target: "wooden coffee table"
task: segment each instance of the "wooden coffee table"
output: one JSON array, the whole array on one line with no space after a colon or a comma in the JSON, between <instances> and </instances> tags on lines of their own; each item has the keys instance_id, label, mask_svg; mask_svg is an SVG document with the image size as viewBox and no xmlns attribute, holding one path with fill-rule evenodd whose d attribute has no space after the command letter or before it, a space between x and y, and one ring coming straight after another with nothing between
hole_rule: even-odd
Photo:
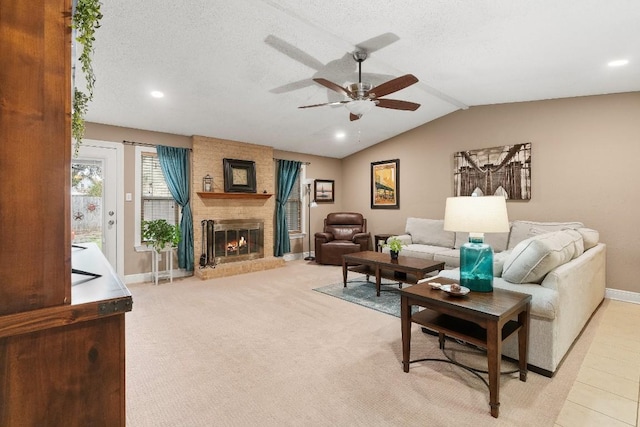
<instances>
[{"instance_id":1,"label":"wooden coffee table","mask_svg":"<svg viewBox=\"0 0 640 427\"><path fill-rule=\"evenodd\" d=\"M392 260L389 254L371 251L364 251L344 255L342 264L343 272L343 279L344 287L347 287L347 277L348 271L352 271L367 275L367 281L369 275L376 276L376 295L380 297L380 291L381 279L382 277L402 283L415 284L429 272L439 271L444 269L444 262L439 262L413 257L399 256L397 260Z\"/></svg>"},{"instance_id":2,"label":"wooden coffee table","mask_svg":"<svg viewBox=\"0 0 640 427\"><path fill-rule=\"evenodd\" d=\"M427 282L400 290L401 298L401 320L403 363L404 372L409 372L410 358L411 323L417 323L427 328L439 332L440 347L443 348L445 336L450 336L487 349L490 402L490 411L492 416L497 418L499 414L499 395L501 351L502 342L517 331L518 335L519 379L525 383L527 376L527 355L529 330L531 295L494 288L493 292L471 292L464 296L453 296L441 290L433 289ZM436 278L432 281L450 285L454 280L442 278ZM413 305L424 307L427 309L412 314Z\"/></svg>"}]
</instances>

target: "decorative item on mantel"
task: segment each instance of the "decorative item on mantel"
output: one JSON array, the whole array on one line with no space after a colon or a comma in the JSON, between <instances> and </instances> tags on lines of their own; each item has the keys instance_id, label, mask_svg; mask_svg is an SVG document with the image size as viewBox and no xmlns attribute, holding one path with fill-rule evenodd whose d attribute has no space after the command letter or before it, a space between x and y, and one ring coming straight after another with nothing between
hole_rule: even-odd
<instances>
[{"instance_id":1,"label":"decorative item on mantel","mask_svg":"<svg viewBox=\"0 0 640 427\"><path fill-rule=\"evenodd\" d=\"M205 192L209 192L213 191L213 177L211 177L208 173L203 179L203 191Z\"/></svg>"}]
</instances>

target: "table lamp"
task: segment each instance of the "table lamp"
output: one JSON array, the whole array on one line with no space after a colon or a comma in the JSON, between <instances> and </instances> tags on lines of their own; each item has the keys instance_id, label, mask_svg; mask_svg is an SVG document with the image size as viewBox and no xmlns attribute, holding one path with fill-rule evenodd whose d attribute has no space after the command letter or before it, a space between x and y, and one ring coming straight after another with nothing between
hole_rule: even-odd
<instances>
[{"instance_id":1,"label":"table lamp","mask_svg":"<svg viewBox=\"0 0 640 427\"><path fill-rule=\"evenodd\" d=\"M493 251L490 245L484 243L484 233L509 232L509 224L505 198L501 196L465 196L461 197L449 197L446 201L444 225L444 230L469 233L469 241L460 247L460 285L468 288L472 291L485 292L493 292Z\"/></svg>"}]
</instances>

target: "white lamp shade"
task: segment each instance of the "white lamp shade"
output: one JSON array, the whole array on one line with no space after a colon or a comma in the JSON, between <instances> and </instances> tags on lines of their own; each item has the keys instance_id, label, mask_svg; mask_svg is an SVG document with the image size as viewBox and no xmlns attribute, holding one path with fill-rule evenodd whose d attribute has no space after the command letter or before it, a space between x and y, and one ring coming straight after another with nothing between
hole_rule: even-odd
<instances>
[{"instance_id":1,"label":"white lamp shade","mask_svg":"<svg viewBox=\"0 0 640 427\"><path fill-rule=\"evenodd\" d=\"M306 185L312 185L314 181L314 179L312 178L306 178L303 180L303 184Z\"/></svg>"},{"instance_id":2,"label":"white lamp shade","mask_svg":"<svg viewBox=\"0 0 640 427\"><path fill-rule=\"evenodd\" d=\"M446 201L444 225L444 229L448 231L476 233L484 233L509 232L509 223L505 198L502 196L464 196L462 197L449 197Z\"/></svg>"}]
</instances>

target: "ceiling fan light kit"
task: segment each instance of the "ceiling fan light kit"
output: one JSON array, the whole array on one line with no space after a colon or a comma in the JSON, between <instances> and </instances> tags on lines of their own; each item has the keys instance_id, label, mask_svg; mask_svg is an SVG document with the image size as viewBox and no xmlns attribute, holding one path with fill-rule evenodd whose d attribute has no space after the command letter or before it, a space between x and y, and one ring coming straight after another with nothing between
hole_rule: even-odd
<instances>
[{"instance_id":1,"label":"ceiling fan light kit","mask_svg":"<svg viewBox=\"0 0 640 427\"><path fill-rule=\"evenodd\" d=\"M362 78L361 64L368 56L366 51L354 51L352 55L358 66L359 81L355 83L343 87L324 78L314 78L313 80L317 83L340 94L347 96L350 100L309 105L298 107L301 108L308 108L322 106L344 104L349 111L351 121L359 119L364 114L368 112L375 106L390 109L409 111L414 111L421 105L416 103L401 100L381 99L382 97L398 91L418 82L417 78L411 74L404 75L383 83L377 87L370 83L362 82Z\"/></svg>"},{"instance_id":2,"label":"ceiling fan light kit","mask_svg":"<svg viewBox=\"0 0 640 427\"><path fill-rule=\"evenodd\" d=\"M375 102L368 99L364 99L360 100L354 100L349 102L344 105L353 115L360 117L364 114L370 111L376 105Z\"/></svg>"}]
</instances>

